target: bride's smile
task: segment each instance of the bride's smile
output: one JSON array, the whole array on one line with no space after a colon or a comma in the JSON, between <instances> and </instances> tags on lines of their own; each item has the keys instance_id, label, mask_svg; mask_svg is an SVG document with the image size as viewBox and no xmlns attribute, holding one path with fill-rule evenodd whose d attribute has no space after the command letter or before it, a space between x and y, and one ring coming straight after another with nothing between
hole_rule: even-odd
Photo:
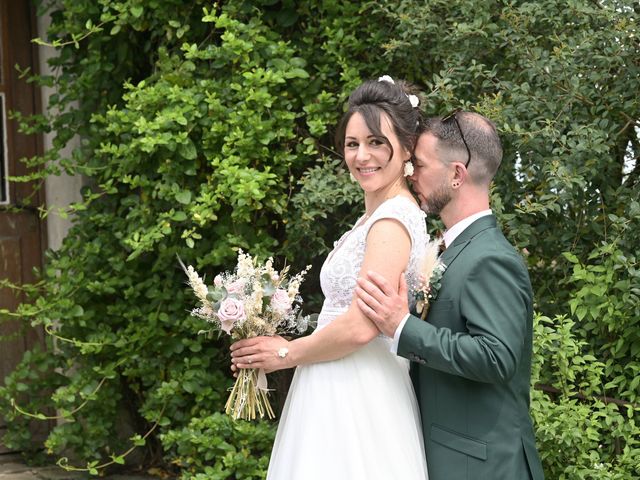
<instances>
[{"instance_id":1,"label":"bride's smile","mask_svg":"<svg viewBox=\"0 0 640 480\"><path fill-rule=\"evenodd\" d=\"M381 169L379 168L381 167L377 167L373 168L358 168L358 169L361 174L362 175L367 176L372 174Z\"/></svg>"}]
</instances>

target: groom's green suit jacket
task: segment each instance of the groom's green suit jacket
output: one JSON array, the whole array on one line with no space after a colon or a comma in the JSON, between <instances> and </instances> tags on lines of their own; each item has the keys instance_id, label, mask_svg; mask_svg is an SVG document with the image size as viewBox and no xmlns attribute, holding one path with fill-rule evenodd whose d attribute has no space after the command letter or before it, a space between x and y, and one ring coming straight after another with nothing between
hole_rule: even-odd
<instances>
[{"instance_id":1,"label":"groom's green suit jacket","mask_svg":"<svg viewBox=\"0 0 640 480\"><path fill-rule=\"evenodd\" d=\"M430 307L425 321L413 315L408 318L399 338L398 354L412 361L411 372L420 406L430 480L500 480L543 479L543 473L536 447L529 407L530 376L532 352L532 291L527 270L521 258L497 227L495 216L489 215L478 219L459 235L443 254L442 260L447 267L442 277L440 289Z\"/></svg>"}]
</instances>

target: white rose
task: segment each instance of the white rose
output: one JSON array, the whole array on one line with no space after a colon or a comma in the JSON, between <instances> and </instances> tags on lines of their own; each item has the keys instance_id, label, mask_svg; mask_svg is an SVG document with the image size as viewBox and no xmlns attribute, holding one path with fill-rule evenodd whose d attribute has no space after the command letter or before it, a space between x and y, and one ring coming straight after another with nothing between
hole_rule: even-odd
<instances>
[{"instance_id":1,"label":"white rose","mask_svg":"<svg viewBox=\"0 0 640 480\"><path fill-rule=\"evenodd\" d=\"M282 289L277 289L274 293L271 298L270 305L273 311L281 315L285 315L289 313L292 308L292 304L291 300L287 291Z\"/></svg>"},{"instance_id":2,"label":"white rose","mask_svg":"<svg viewBox=\"0 0 640 480\"><path fill-rule=\"evenodd\" d=\"M244 292L245 287L246 283L244 279L238 279L226 286L226 289L229 294L239 294L243 292Z\"/></svg>"},{"instance_id":3,"label":"white rose","mask_svg":"<svg viewBox=\"0 0 640 480\"><path fill-rule=\"evenodd\" d=\"M233 328L234 324L238 321L246 319L243 303L233 298L228 297L222 301L219 309L217 315L220 320L222 330L229 334Z\"/></svg>"}]
</instances>

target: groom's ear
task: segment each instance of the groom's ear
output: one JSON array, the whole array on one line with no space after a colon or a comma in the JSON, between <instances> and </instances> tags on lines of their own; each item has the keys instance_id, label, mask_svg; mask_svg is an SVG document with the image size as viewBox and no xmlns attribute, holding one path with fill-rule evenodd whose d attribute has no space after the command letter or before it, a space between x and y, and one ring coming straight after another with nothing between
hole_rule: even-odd
<instances>
[{"instance_id":1,"label":"groom's ear","mask_svg":"<svg viewBox=\"0 0 640 480\"><path fill-rule=\"evenodd\" d=\"M454 172L452 180L452 188L459 188L464 182L469 180L469 174L463 164L455 162L454 167Z\"/></svg>"}]
</instances>

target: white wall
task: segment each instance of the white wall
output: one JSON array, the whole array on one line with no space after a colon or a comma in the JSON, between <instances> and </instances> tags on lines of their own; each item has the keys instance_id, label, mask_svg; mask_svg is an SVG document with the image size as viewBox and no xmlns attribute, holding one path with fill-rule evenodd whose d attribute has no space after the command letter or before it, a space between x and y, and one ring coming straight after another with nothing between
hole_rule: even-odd
<instances>
[{"instance_id":1,"label":"white wall","mask_svg":"<svg viewBox=\"0 0 640 480\"><path fill-rule=\"evenodd\" d=\"M46 205L50 212L47 218L47 229L48 247L54 250L59 248L71 225L71 220L63 218L58 214L58 208L67 208L70 204L81 200L80 190L86 181L80 176L71 176L63 174L59 176L50 176L45 180ZM39 46L39 70L41 75L47 75L53 73L46 61L57 54L52 47ZM45 39L50 20L50 16L41 16L37 18L38 38ZM72 150L79 145L79 138L74 137L60 154L64 157L70 157ZM41 87L43 113L47 111L49 94L53 93L53 89L48 87ZM43 137L43 146L45 151L51 148L55 133L45 133Z\"/></svg>"}]
</instances>

